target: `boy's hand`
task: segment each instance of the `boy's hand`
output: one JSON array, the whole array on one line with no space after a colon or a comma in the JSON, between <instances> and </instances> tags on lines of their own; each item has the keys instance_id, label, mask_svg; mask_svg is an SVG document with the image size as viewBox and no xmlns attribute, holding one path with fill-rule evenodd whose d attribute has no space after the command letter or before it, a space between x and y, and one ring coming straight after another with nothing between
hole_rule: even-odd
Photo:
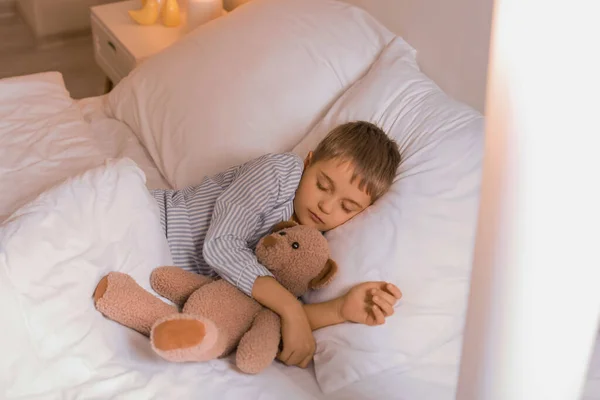
<instances>
[{"instance_id":1,"label":"boy's hand","mask_svg":"<svg viewBox=\"0 0 600 400\"><path fill-rule=\"evenodd\" d=\"M383 282L365 282L355 286L347 293L340 298L339 312L341 317L346 321L364 324L369 326L380 325L385 322L385 318L391 316L394 312L393 308L396 303L402 296L401 292L394 284Z\"/></svg>"},{"instance_id":2,"label":"boy's hand","mask_svg":"<svg viewBox=\"0 0 600 400\"><path fill-rule=\"evenodd\" d=\"M302 368L306 368L312 359L315 351L316 345L308 319L302 307L301 306L281 316L281 324L283 344L283 349L278 355L278 359L287 365L296 365Z\"/></svg>"},{"instance_id":3,"label":"boy's hand","mask_svg":"<svg viewBox=\"0 0 600 400\"><path fill-rule=\"evenodd\" d=\"M272 310L280 316L282 328L283 349L278 355L278 359L288 365L295 365L305 368L310 362L314 354L316 345L312 334L312 330L307 316L302 305L297 298L272 277L265 276L257 278L254 284L252 294L255 300L264 306Z\"/></svg>"}]
</instances>

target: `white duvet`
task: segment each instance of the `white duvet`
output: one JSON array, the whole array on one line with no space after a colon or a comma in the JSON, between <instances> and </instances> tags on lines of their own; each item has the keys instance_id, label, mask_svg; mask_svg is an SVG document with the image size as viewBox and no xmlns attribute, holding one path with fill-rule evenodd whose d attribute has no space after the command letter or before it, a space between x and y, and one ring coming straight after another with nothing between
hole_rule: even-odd
<instances>
[{"instance_id":1,"label":"white duvet","mask_svg":"<svg viewBox=\"0 0 600 400\"><path fill-rule=\"evenodd\" d=\"M4 321L10 321L10 328L4 330L0 344L0 382L5 399L28 398L73 398L82 399L133 398L138 399L193 398L200 394L204 398L241 398L243 393L251 398L280 399L282 393L288 393L291 399L311 398L273 367L258 377L246 376L236 371L228 359L199 364L170 364L154 355L145 337L104 318L93 306L92 293L99 279L110 271L125 271L149 290L148 278L152 268L171 263L168 247L160 226L157 206L146 189L144 173L129 159L113 160L73 178L45 192L11 216L0 229L0 305Z\"/></svg>"},{"instance_id":2,"label":"white duvet","mask_svg":"<svg viewBox=\"0 0 600 400\"><path fill-rule=\"evenodd\" d=\"M90 170L47 191L12 215L0 229L0 304L11 322L7 338L1 342L0 375L7 398L38 394L52 394L73 389L87 382L128 373L125 368L112 365L117 357L127 357L128 350L118 345L124 343L118 338L130 333L111 326L95 311L90 296L98 280L110 270L127 272L144 283L150 270L157 265L170 264L170 255L158 221L156 205L146 189L144 173L130 160L126 159ZM105 387L104 392L103 396L112 393Z\"/></svg>"}]
</instances>

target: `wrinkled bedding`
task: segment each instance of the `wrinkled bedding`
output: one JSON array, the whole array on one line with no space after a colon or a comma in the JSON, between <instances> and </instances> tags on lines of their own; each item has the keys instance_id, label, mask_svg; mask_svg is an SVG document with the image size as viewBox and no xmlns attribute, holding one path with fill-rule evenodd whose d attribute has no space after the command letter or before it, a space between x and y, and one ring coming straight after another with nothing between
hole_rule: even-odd
<instances>
[{"instance_id":1,"label":"wrinkled bedding","mask_svg":"<svg viewBox=\"0 0 600 400\"><path fill-rule=\"evenodd\" d=\"M75 104L62 84L62 77L55 73L46 73L25 77L10 78L0 81L0 188L0 223L18 208L45 190L62 181L72 174L80 172L100 164L103 155L97 144L89 125L84 121L79 107Z\"/></svg>"},{"instance_id":2,"label":"wrinkled bedding","mask_svg":"<svg viewBox=\"0 0 600 400\"><path fill-rule=\"evenodd\" d=\"M169 187L131 131L123 123L104 117L101 97L77 102L71 98L59 73L51 72L0 80L0 188L0 223L21 206L45 190L73 175L102 164L106 158L125 156L132 158L144 171L147 176L149 187Z\"/></svg>"},{"instance_id":3,"label":"wrinkled bedding","mask_svg":"<svg viewBox=\"0 0 600 400\"><path fill-rule=\"evenodd\" d=\"M128 272L149 291L148 275L155 266L171 263L168 248L158 224L155 206L149 199L146 188L169 187L127 125L108 118L103 111L103 97L74 102L64 87L61 75L55 72L0 80L0 184L3 189L0 196L0 311L7 324L0 347L0 397L4 399L93 399L120 398L125 399L204 398L240 399L243 394L256 399L314 399L323 398L312 369L302 370L275 364L259 376L247 376L236 371L229 359L199 364L170 364L156 357L144 337L102 317L93 307L91 295L99 279L110 270ZM371 387L351 388L327 398L369 398L373 396L395 397L380 391L393 388L379 383Z\"/></svg>"},{"instance_id":4,"label":"wrinkled bedding","mask_svg":"<svg viewBox=\"0 0 600 400\"><path fill-rule=\"evenodd\" d=\"M91 295L99 279L111 270L128 273L149 291L148 277L154 266L171 264L170 254L160 226L157 206L146 189L144 172L130 159L112 160L69 179L45 192L13 214L0 228L0 303L2 314L11 323L0 344L0 385L2 398L74 398L191 399L202 393L203 398L223 398L240 399L243 393L251 398L279 399L283 396L294 399L312 398L284 375L284 369L274 366L261 376L251 377L237 372L229 360L220 360L199 364L173 364L158 358L152 351L145 337L106 319L94 309Z\"/></svg>"},{"instance_id":5,"label":"wrinkled bedding","mask_svg":"<svg viewBox=\"0 0 600 400\"><path fill-rule=\"evenodd\" d=\"M0 286L0 311L5 321L0 349L0 399L21 399L239 399L243 397L254 399L400 399L449 400L454 398L454 388L425 381L420 370L398 372L390 370L326 396L321 393L312 369L288 368L276 363L259 376L247 376L236 371L230 359L198 364L174 364L163 361L153 354L146 338L103 317L94 309L91 294L99 279L110 270L128 272L149 291L148 276L153 267L170 263L170 254L158 222L157 210L146 189L169 186L127 126L106 116L103 111L103 97L78 101L71 100L59 73L46 73L0 81L0 285ZM583 400L600 400L600 352L598 347L591 364Z\"/></svg>"}]
</instances>

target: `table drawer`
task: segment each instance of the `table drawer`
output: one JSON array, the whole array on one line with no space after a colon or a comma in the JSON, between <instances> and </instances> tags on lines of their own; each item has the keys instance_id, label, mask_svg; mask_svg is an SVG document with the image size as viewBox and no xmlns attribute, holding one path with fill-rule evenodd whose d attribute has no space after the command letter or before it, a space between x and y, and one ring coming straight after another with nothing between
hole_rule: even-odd
<instances>
[{"instance_id":1,"label":"table drawer","mask_svg":"<svg viewBox=\"0 0 600 400\"><path fill-rule=\"evenodd\" d=\"M101 67L115 85L135 68L136 64L135 58L129 54L125 47L104 28L103 24L92 15L91 22L94 50L96 60Z\"/></svg>"}]
</instances>

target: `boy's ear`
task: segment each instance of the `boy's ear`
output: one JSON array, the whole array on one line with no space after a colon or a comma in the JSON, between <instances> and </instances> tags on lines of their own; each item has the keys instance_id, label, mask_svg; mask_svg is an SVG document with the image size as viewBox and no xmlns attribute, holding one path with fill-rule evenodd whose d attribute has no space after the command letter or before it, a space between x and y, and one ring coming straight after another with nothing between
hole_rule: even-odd
<instances>
[{"instance_id":1,"label":"boy's ear","mask_svg":"<svg viewBox=\"0 0 600 400\"><path fill-rule=\"evenodd\" d=\"M331 259L328 259L324 267L318 276L311 280L309 284L309 288L314 290L323 288L330 284L333 279L338 271L338 267L336 262Z\"/></svg>"},{"instance_id":2,"label":"boy's ear","mask_svg":"<svg viewBox=\"0 0 600 400\"><path fill-rule=\"evenodd\" d=\"M282 221L277 224L271 229L271 233L274 233L280 231L284 229L290 228L298 225L299 224L293 221Z\"/></svg>"},{"instance_id":3,"label":"boy's ear","mask_svg":"<svg viewBox=\"0 0 600 400\"><path fill-rule=\"evenodd\" d=\"M310 150L306 157L304 161L304 166L305 168L309 166L311 164L313 156L313 152L311 151Z\"/></svg>"}]
</instances>

